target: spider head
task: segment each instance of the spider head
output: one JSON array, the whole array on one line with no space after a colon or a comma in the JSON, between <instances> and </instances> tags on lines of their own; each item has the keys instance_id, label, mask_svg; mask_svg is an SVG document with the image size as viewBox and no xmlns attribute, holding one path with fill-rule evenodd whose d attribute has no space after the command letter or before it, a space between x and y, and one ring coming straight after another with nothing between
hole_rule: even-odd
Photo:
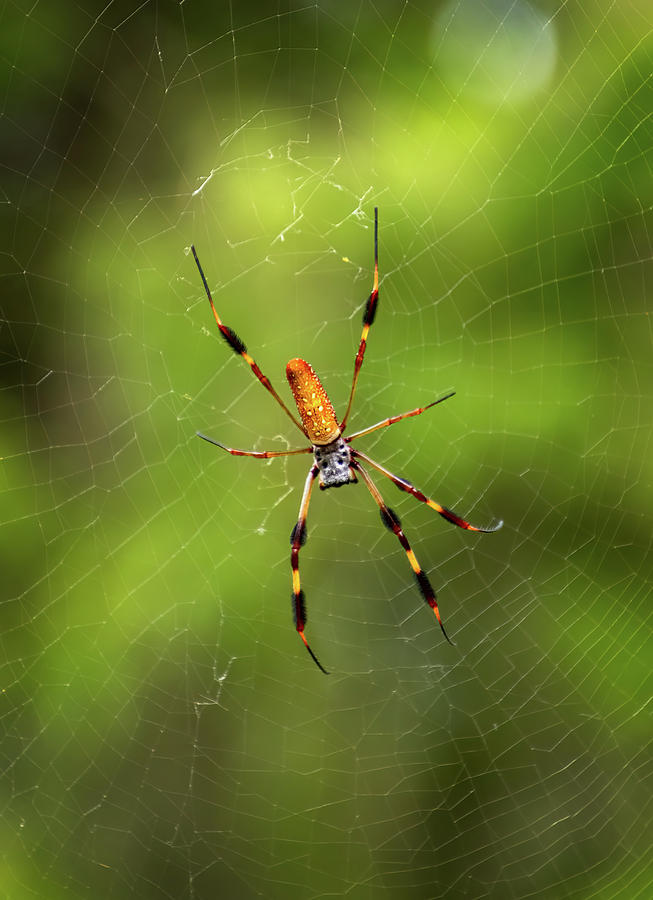
<instances>
[{"instance_id":1,"label":"spider head","mask_svg":"<svg viewBox=\"0 0 653 900\"><path fill-rule=\"evenodd\" d=\"M335 441L326 445L314 445L313 450L316 463L319 469L320 477L319 485L322 490L332 487L339 487L357 480L351 465L351 453L348 445L342 437L338 437Z\"/></svg>"}]
</instances>

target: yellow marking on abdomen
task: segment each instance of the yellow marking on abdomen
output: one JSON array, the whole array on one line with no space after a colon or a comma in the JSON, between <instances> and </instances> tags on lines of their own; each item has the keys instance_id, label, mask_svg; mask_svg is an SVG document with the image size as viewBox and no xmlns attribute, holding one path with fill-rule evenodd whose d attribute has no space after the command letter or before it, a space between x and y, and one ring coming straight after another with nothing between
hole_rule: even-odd
<instances>
[{"instance_id":1,"label":"yellow marking on abdomen","mask_svg":"<svg viewBox=\"0 0 653 900\"><path fill-rule=\"evenodd\" d=\"M306 433L312 444L317 445L323 445L330 444L340 436L340 430L334 409L328 396L318 377L310 365L302 359L296 358L289 361L286 368L286 375Z\"/></svg>"}]
</instances>

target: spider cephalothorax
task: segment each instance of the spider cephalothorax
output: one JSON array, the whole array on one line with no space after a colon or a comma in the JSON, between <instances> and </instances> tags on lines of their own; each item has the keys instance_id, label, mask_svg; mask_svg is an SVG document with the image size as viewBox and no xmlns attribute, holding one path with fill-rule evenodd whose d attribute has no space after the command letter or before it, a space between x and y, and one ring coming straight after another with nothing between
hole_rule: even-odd
<instances>
[{"instance_id":1,"label":"spider cephalothorax","mask_svg":"<svg viewBox=\"0 0 653 900\"><path fill-rule=\"evenodd\" d=\"M318 667L326 673L305 638L306 613L305 596L300 584L299 567L299 552L306 540L306 521L312 488L318 475L320 488L338 487L357 481L358 473L378 505L383 524L396 535L407 556L423 598L433 611L446 639L451 643L441 620L435 592L426 574L422 569L404 533L398 515L387 506L363 463L370 466L393 482L397 487L433 509L450 522L463 529L479 532L493 532L502 526L501 520L485 528L472 525L450 510L429 498L406 480L395 475L350 445L353 440L410 417L418 415L452 396L452 392L426 405L383 420L358 432L344 436L366 347L368 333L373 322L378 304L378 211L375 207L374 226L374 274L373 287L363 313L363 325L348 402L343 418L339 421L326 391L310 365L302 359L294 358L286 366L286 374L301 420L291 412L248 352L244 343L233 330L223 324L217 312L195 249L191 247L217 325L223 337L232 349L246 361L255 375L309 441L310 446L284 451L252 451L230 448L213 439L198 433L204 439L235 456L247 456L262 459L282 456L313 453L314 460L306 479L297 522L291 534L292 603L295 626L306 648Z\"/></svg>"},{"instance_id":2,"label":"spider cephalothorax","mask_svg":"<svg viewBox=\"0 0 653 900\"><path fill-rule=\"evenodd\" d=\"M318 445L313 448L315 461L318 467L320 476L319 487L323 489L342 486L349 483L357 481L352 465L351 452L345 440L340 436L328 445Z\"/></svg>"}]
</instances>

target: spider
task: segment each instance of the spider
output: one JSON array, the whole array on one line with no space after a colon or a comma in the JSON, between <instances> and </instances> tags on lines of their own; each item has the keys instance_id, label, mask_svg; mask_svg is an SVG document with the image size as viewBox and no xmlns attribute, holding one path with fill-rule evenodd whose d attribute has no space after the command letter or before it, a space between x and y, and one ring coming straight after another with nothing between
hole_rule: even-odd
<instances>
[{"instance_id":1,"label":"spider","mask_svg":"<svg viewBox=\"0 0 653 900\"><path fill-rule=\"evenodd\" d=\"M245 456L260 459L313 453L313 462L306 478L297 521L291 532L292 607L295 627L313 661L323 673L328 674L311 648L304 633L307 620L305 594L300 584L299 553L307 538L306 520L313 486L317 476L322 490L357 482L359 474L378 506L383 525L394 533L405 552L424 600L433 611L445 638L451 644L440 615L435 592L427 575L421 567L404 533L399 517L385 502L363 463L370 466L399 488L433 509L448 521L461 528L471 531L489 533L496 531L503 525L501 520L483 528L470 524L454 512L428 497L407 480L392 473L362 452L351 447L351 442L407 418L419 415L454 395L452 391L428 404L388 418L345 437L345 433L366 349L368 334L374 321L378 303L378 208L374 209L374 266L373 287L365 306L361 339L355 359L352 383L344 416L339 421L332 404L321 382L311 366L301 358L294 358L286 365L286 375L301 421L289 409L248 352L245 344L235 332L223 323L215 307L209 287L194 246L191 249L215 320L222 336L233 351L244 359L256 377L302 433L310 442L310 446L282 451L257 451L231 448L197 431L197 436L234 456Z\"/></svg>"}]
</instances>

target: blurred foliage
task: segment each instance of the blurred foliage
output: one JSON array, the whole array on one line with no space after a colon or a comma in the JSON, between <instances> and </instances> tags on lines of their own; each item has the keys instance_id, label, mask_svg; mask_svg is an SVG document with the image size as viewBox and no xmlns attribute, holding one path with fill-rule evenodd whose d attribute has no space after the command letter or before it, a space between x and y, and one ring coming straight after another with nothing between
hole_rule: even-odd
<instances>
[{"instance_id":1,"label":"blurred foliage","mask_svg":"<svg viewBox=\"0 0 653 900\"><path fill-rule=\"evenodd\" d=\"M0 13L2 71L2 375L4 792L2 882L7 897L316 897L645 897L651 889L650 639L653 361L649 315L653 146L650 18L647 4L485 2L477 20L469 3L187 3L8 5ZM439 592L440 608L457 648L444 645L399 549L363 488L315 493L302 563L312 645L333 675L325 679L309 660L291 624L288 550L308 457L265 461L229 458L194 438L199 429L233 446L278 449L298 445L287 419L218 337L188 247L195 242L218 307L285 398L284 362L304 355L322 376L339 410L346 399L372 268L372 207L380 207L381 298L351 421L354 430L457 389L456 397L427 415L369 437L370 455L481 525L497 514L507 523L497 536L463 534L381 484Z\"/></svg>"}]
</instances>

